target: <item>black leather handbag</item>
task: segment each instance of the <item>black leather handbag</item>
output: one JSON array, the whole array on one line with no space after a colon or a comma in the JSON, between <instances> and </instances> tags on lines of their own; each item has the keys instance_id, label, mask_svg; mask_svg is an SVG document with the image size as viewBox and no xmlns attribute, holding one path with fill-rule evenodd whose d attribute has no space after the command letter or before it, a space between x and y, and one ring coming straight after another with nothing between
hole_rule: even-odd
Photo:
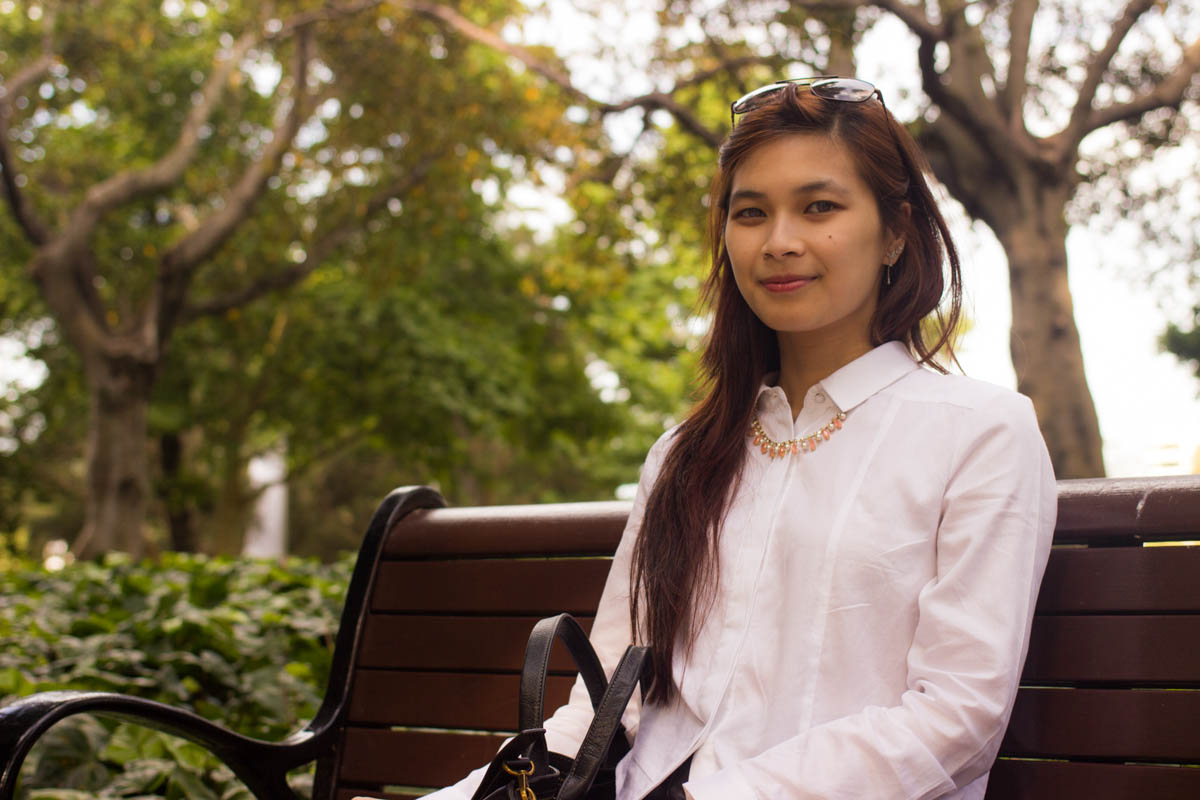
<instances>
[{"instance_id":1,"label":"black leather handbag","mask_svg":"<svg viewBox=\"0 0 1200 800\"><path fill-rule=\"evenodd\" d=\"M529 638L521 676L519 706L519 733L502 747L489 766L472 800L613 800L615 796L615 766L629 750L620 717L641 680L649 650L645 647L630 645L614 671L611 681L605 679L604 671L582 628L570 615L562 614L538 621ZM542 722L544 718L544 693L552 643L561 638L573 658L589 694L595 715L575 758L548 751Z\"/></svg>"}]
</instances>

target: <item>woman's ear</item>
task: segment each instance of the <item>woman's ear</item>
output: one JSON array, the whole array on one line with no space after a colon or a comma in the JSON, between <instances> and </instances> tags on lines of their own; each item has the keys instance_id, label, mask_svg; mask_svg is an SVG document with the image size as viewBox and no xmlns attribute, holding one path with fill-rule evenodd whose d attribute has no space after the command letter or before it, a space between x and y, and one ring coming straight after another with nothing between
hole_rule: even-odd
<instances>
[{"instance_id":1,"label":"woman's ear","mask_svg":"<svg viewBox=\"0 0 1200 800\"><path fill-rule=\"evenodd\" d=\"M889 229L888 232L889 237L893 237L886 252L885 263L888 265L894 265L902 253L905 245L904 237L901 235L896 235L893 230ZM900 213L906 223L911 219L911 203L905 202L900 205Z\"/></svg>"}]
</instances>

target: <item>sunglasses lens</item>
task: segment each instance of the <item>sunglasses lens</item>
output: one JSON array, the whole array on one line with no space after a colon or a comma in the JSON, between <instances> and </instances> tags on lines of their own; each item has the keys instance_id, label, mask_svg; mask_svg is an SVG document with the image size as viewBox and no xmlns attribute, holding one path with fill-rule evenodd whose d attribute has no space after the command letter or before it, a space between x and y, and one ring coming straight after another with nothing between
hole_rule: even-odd
<instances>
[{"instance_id":1,"label":"sunglasses lens","mask_svg":"<svg viewBox=\"0 0 1200 800\"><path fill-rule=\"evenodd\" d=\"M834 78L813 82L809 87L810 91L816 96L831 100L847 102L863 102L875 94L876 88L871 84L858 79L848 78Z\"/></svg>"},{"instance_id":2,"label":"sunglasses lens","mask_svg":"<svg viewBox=\"0 0 1200 800\"><path fill-rule=\"evenodd\" d=\"M789 82L784 81L767 85L754 90L748 93L740 98L732 104L732 110L734 114L740 114L745 113L755 108L771 95L788 85Z\"/></svg>"},{"instance_id":3,"label":"sunglasses lens","mask_svg":"<svg viewBox=\"0 0 1200 800\"><path fill-rule=\"evenodd\" d=\"M876 94L877 90L873 85L865 81L853 78L828 77L830 78L808 78L784 80L761 87L741 97L731 105L731 117L746 113L758 107L778 91L791 84L808 88L814 95L828 100L855 103L864 102Z\"/></svg>"}]
</instances>

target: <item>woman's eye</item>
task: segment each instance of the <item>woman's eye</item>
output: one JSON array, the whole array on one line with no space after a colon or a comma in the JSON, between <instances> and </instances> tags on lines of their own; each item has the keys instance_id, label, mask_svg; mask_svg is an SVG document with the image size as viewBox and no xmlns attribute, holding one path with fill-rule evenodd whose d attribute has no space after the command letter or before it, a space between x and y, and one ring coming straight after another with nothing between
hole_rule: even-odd
<instances>
[{"instance_id":1,"label":"woman's eye","mask_svg":"<svg viewBox=\"0 0 1200 800\"><path fill-rule=\"evenodd\" d=\"M835 210L836 204L828 200L819 200L812 203L808 206L808 211L815 213L826 213Z\"/></svg>"},{"instance_id":2,"label":"woman's eye","mask_svg":"<svg viewBox=\"0 0 1200 800\"><path fill-rule=\"evenodd\" d=\"M765 213L760 209L756 207L748 207L737 210L733 216L738 219L745 218L757 218L765 216Z\"/></svg>"}]
</instances>

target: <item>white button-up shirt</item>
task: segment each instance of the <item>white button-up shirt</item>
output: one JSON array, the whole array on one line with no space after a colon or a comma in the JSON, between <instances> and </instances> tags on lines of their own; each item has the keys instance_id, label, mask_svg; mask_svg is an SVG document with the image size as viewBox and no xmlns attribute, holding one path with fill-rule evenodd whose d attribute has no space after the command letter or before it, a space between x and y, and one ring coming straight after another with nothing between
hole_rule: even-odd
<instances>
[{"instance_id":1,"label":"white button-up shirt","mask_svg":"<svg viewBox=\"0 0 1200 800\"><path fill-rule=\"evenodd\" d=\"M811 388L795 421L782 389L764 384L757 399L758 418L770 439L782 441L814 433L840 411L848 414L843 427L812 451L772 460L749 443L744 470L719 536L720 582L688 656L678 651L674 668L680 698L669 706L630 706L625 719L634 747L618 768L618 800L640 799L692 754L687 793L695 800L811 798L981 798L1011 710L1026 650L1035 601L1051 543L1057 505L1054 477L1029 399L989 384L920 368L901 344L892 341L855 360ZM629 642L629 573L633 544L640 531L644 504L670 442L670 432L650 450L629 522L615 557L590 638L610 671ZM585 691L577 684L569 702L546 723L550 748L573 756L592 716ZM482 774L478 771L436 798L469 797Z\"/></svg>"}]
</instances>

